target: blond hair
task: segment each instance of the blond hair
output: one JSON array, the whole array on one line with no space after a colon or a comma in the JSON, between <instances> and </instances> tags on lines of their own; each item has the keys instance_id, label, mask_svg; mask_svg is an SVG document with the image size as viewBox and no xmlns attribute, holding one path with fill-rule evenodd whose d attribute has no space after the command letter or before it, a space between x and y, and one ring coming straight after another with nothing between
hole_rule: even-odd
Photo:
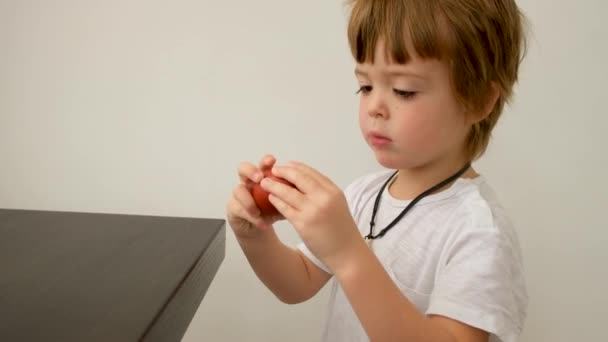
<instances>
[{"instance_id":1,"label":"blond hair","mask_svg":"<svg viewBox=\"0 0 608 342\"><path fill-rule=\"evenodd\" d=\"M415 54L425 59L438 59L449 63L453 88L456 96L470 113L478 113L487 107L492 91L498 91L498 97L489 114L474 124L466 140L466 153L471 160L479 158L486 150L492 131L502 112L505 104L510 100L518 75L519 66L525 53L525 38L523 27L525 19L514 0L348 0L351 12L348 28L348 37L352 55L358 63L374 62L375 46L381 38L385 43L386 53L393 62L406 64L411 58L409 49L413 49Z\"/></svg>"}]
</instances>

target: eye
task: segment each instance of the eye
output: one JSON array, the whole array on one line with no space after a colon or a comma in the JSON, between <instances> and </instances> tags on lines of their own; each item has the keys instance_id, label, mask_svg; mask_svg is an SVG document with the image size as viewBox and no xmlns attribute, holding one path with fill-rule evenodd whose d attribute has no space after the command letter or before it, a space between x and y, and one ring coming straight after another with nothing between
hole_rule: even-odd
<instances>
[{"instance_id":1,"label":"eye","mask_svg":"<svg viewBox=\"0 0 608 342\"><path fill-rule=\"evenodd\" d=\"M372 90L372 86L362 85L364 86L359 86L361 87L357 90L356 94L361 94L365 95L369 94Z\"/></svg>"},{"instance_id":2,"label":"eye","mask_svg":"<svg viewBox=\"0 0 608 342\"><path fill-rule=\"evenodd\" d=\"M410 91L395 89L393 89L394 93L401 97L405 99L409 99L413 97L418 93L414 91Z\"/></svg>"}]
</instances>

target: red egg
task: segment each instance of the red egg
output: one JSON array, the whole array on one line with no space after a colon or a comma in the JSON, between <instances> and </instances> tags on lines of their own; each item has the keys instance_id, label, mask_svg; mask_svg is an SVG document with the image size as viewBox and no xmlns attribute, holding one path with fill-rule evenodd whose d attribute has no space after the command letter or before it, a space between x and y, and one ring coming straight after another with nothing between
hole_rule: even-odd
<instances>
[{"instance_id":1,"label":"red egg","mask_svg":"<svg viewBox=\"0 0 608 342\"><path fill-rule=\"evenodd\" d=\"M255 202L260 211L262 216L267 216L274 215L279 213L272 203L269 200L269 193L262 188L260 184L257 183L253 185L251 191L252 195ZM269 178L275 181L294 187L294 185L283 178L277 177L273 175L270 169L263 170L265 178Z\"/></svg>"}]
</instances>

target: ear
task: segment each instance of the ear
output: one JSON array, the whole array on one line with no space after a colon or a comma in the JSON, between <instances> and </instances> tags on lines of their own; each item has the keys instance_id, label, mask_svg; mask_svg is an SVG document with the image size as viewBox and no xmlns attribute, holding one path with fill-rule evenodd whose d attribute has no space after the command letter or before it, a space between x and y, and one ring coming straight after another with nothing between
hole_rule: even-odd
<instances>
[{"instance_id":1,"label":"ear","mask_svg":"<svg viewBox=\"0 0 608 342\"><path fill-rule=\"evenodd\" d=\"M491 80L490 85L490 89L489 89L486 101L480 109L473 118L472 123L475 124L483 120L490 115L494 108L500 95L500 89L497 83Z\"/></svg>"}]
</instances>

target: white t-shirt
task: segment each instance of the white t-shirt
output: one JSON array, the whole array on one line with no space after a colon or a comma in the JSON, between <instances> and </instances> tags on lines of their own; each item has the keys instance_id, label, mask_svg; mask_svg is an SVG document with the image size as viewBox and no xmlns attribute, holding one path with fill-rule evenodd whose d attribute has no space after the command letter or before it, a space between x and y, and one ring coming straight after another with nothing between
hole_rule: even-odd
<instances>
[{"instance_id":1,"label":"white t-shirt","mask_svg":"<svg viewBox=\"0 0 608 342\"><path fill-rule=\"evenodd\" d=\"M515 342L520 335L526 315L528 299L524 278L521 253L516 233L504 210L483 177L472 179L458 179L450 188L422 199L383 237L372 241L371 247L387 272L401 291L421 312L445 316L492 333L490 341ZM328 314L322 341L330 342L347 341L370 341L338 282L333 278ZM377 193L393 171L384 170L361 177L349 185L344 191L350 210L362 236L367 235L373 206ZM387 187L383 194L376 217L375 234L388 225L410 201L398 200L391 196ZM298 246L313 263L331 274L330 270L323 265L302 242Z\"/></svg>"}]
</instances>

